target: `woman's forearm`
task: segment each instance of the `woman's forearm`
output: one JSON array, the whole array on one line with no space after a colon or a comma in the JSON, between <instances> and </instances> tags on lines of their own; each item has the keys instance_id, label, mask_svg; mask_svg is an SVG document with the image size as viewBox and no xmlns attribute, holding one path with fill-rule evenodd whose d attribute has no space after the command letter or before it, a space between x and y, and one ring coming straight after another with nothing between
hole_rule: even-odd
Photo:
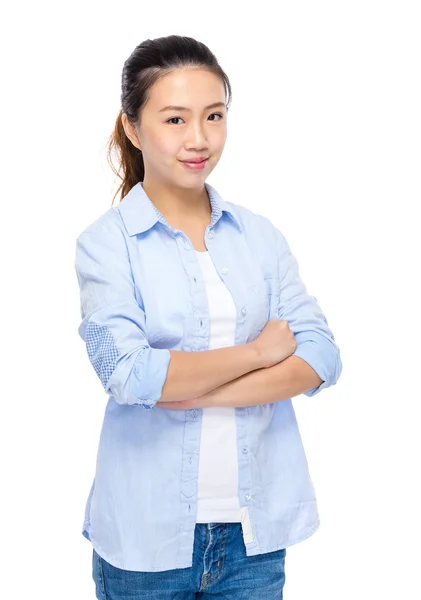
<instances>
[{"instance_id":1,"label":"woman's forearm","mask_svg":"<svg viewBox=\"0 0 421 600\"><path fill-rule=\"evenodd\" d=\"M171 357L166 380L162 390L162 394L159 402L172 402L199 397L211 391L256 369L260 369L262 360L253 343L248 343L229 347L197 352L170 351Z\"/></svg>"},{"instance_id":2,"label":"woman's forearm","mask_svg":"<svg viewBox=\"0 0 421 600\"><path fill-rule=\"evenodd\" d=\"M298 356L291 356L283 361L269 368L256 370L224 385L208 394L202 400L198 398L199 405L241 407L265 404L289 399L321 385L322 380L310 365Z\"/></svg>"},{"instance_id":3,"label":"woman's forearm","mask_svg":"<svg viewBox=\"0 0 421 600\"><path fill-rule=\"evenodd\" d=\"M280 401L294 397L321 385L323 381L309 364L299 357L295 356L290 356L283 361L269 368L262 368L246 374L215 389L200 397L171 404L161 404L162 408L185 410L195 408L204 408L212 406L241 407L260 405Z\"/></svg>"}]
</instances>

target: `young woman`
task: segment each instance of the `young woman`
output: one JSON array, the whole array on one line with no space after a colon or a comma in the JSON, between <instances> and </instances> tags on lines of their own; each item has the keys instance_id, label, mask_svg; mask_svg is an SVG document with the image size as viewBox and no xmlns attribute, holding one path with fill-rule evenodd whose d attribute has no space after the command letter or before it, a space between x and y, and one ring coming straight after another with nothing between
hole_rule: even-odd
<instances>
[{"instance_id":1,"label":"young woman","mask_svg":"<svg viewBox=\"0 0 421 600\"><path fill-rule=\"evenodd\" d=\"M86 344L88 356L108 396L100 438L95 475L86 506L83 534L93 545L93 575L98 600L147 599L160 600L210 598L275 600L283 598L286 548L311 536L319 526L317 504L291 399L300 394L311 396L336 383L342 368L338 345L315 298L307 294L285 236L266 218L236 203L226 201L206 180L221 158L227 135L227 115L232 93L229 80L208 47L189 37L172 36L141 42L123 65L121 107L108 151L118 150L122 174L121 201L85 229L77 239L75 265L80 289L82 322L78 331Z\"/></svg>"}]
</instances>

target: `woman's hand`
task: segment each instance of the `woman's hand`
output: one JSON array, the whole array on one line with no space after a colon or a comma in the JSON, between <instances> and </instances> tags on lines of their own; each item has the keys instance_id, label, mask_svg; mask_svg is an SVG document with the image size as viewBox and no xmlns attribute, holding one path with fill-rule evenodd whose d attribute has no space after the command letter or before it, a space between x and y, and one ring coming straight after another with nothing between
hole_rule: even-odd
<instances>
[{"instance_id":1,"label":"woman's hand","mask_svg":"<svg viewBox=\"0 0 421 600\"><path fill-rule=\"evenodd\" d=\"M256 349L261 361L263 368L269 368L281 362L290 356L295 352L297 346L294 334L290 329L287 321L274 318L269 320L264 328L257 338L250 344Z\"/></svg>"}]
</instances>

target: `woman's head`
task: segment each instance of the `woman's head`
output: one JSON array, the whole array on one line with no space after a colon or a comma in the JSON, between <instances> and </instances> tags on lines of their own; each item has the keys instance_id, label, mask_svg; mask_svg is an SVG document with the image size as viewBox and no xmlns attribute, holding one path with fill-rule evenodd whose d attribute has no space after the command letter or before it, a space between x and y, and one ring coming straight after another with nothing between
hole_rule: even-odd
<instances>
[{"instance_id":1,"label":"woman's head","mask_svg":"<svg viewBox=\"0 0 421 600\"><path fill-rule=\"evenodd\" d=\"M108 147L108 158L113 171L123 180L116 194L121 190L120 200L140 181L159 181L170 187L202 188L207 177L217 164L224 148L227 132L227 113L231 100L231 87L228 78L209 49L203 44L191 38L173 35L152 40L147 40L138 45L124 64L122 76L121 107ZM182 161L204 157L208 159L203 169L193 170L185 166ZM119 154L119 168L115 170L112 160L113 149ZM174 106L182 108L165 108L169 106Z\"/></svg>"}]
</instances>

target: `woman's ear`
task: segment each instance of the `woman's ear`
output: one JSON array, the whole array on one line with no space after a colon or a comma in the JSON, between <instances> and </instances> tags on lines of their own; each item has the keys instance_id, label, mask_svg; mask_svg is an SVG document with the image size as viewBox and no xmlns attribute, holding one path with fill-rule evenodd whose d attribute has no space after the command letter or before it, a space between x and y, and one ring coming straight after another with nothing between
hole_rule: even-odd
<instances>
[{"instance_id":1,"label":"woman's ear","mask_svg":"<svg viewBox=\"0 0 421 600\"><path fill-rule=\"evenodd\" d=\"M134 125L128 120L127 114L123 112L121 118L123 127L125 132L127 136L135 147L141 150L141 146L138 138L136 129Z\"/></svg>"}]
</instances>

